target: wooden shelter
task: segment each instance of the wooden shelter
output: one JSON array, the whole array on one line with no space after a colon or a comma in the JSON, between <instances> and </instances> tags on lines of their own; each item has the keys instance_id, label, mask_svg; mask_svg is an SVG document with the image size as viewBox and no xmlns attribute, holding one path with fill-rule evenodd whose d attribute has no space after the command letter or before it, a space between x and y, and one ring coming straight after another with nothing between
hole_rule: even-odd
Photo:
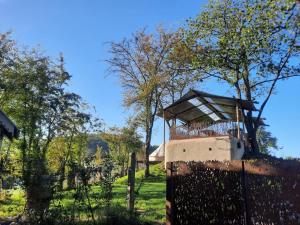
<instances>
[{"instance_id":1,"label":"wooden shelter","mask_svg":"<svg viewBox=\"0 0 300 225\"><path fill-rule=\"evenodd\" d=\"M11 121L7 115L0 109L0 153L1 153L2 145L3 138L6 137L11 140L15 138L18 138L19 134L19 131L15 124ZM0 192L2 188L2 179L1 175L3 172L3 165L1 157L1 154L0 155Z\"/></svg>"},{"instance_id":2,"label":"wooden shelter","mask_svg":"<svg viewBox=\"0 0 300 225\"><path fill-rule=\"evenodd\" d=\"M15 124L11 121L7 115L0 109L0 140L2 140L4 136L5 137L9 138L11 141L14 138L18 138L19 135L19 131Z\"/></svg>"},{"instance_id":3,"label":"wooden shelter","mask_svg":"<svg viewBox=\"0 0 300 225\"><path fill-rule=\"evenodd\" d=\"M171 140L165 145L166 160L190 161L213 160L228 160L241 158L244 152L246 130L245 132L244 120L242 110L249 111L247 110L256 111L256 109L253 102L232 97L228 97L211 94L204 92L195 90L191 90L173 104L164 109L160 116L171 125L169 138ZM164 137L165 135L165 125L164 127ZM228 154L223 154L226 150Z\"/></svg>"}]
</instances>

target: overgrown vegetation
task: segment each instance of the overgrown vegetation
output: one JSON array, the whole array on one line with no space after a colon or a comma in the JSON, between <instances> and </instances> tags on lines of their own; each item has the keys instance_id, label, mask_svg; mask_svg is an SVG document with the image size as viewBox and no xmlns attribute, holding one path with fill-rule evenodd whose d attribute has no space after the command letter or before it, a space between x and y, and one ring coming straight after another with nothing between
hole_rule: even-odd
<instances>
[{"instance_id":1,"label":"overgrown vegetation","mask_svg":"<svg viewBox=\"0 0 300 225\"><path fill-rule=\"evenodd\" d=\"M137 218L133 219L137 221L150 223L155 222L159 223L165 221L165 181L166 181L164 168L162 164L150 166L151 177L145 178L143 170L136 172L136 186L135 190L136 194L136 202L135 206ZM104 208L95 208L94 214L101 217L106 217L105 213L115 217L115 219L126 220L119 224L124 224L132 219L128 213L126 213L127 199L127 182L128 176L120 177L113 183L111 207L110 209L105 209L105 205L101 206ZM64 191L57 196L55 201L52 203L51 208L58 210L58 209L65 214L65 218L70 218L74 209L74 203L76 204L77 209L76 215L80 214L80 217L85 220L88 220L89 216L89 212L88 205L84 204L80 206L78 202L74 202L74 196L76 194L76 190L69 191ZM20 189L13 189L8 191L8 196L0 202L2 203L0 210L0 218L19 216L23 211L25 205L24 196L24 191ZM102 200L101 196L103 193L101 187L97 185L94 185L89 188L89 195L91 199L91 204L94 208L98 202Z\"/></svg>"}]
</instances>

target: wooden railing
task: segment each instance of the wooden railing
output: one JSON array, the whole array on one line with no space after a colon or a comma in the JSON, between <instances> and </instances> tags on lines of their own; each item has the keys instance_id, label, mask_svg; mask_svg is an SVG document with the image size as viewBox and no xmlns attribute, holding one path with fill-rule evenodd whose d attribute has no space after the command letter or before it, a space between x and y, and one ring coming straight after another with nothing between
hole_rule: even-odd
<instances>
[{"instance_id":1,"label":"wooden railing","mask_svg":"<svg viewBox=\"0 0 300 225\"><path fill-rule=\"evenodd\" d=\"M190 125L186 125L174 126L170 128L170 140L177 140L194 138L207 137L213 137L229 135L236 137L237 137L237 126L235 122L224 122L220 123L194 123Z\"/></svg>"}]
</instances>

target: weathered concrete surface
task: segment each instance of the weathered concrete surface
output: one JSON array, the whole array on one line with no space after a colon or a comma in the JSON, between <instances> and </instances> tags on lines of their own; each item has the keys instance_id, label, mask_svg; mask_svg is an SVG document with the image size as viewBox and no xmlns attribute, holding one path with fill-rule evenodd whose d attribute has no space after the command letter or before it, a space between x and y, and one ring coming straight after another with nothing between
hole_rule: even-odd
<instances>
[{"instance_id":1,"label":"weathered concrete surface","mask_svg":"<svg viewBox=\"0 0 300 225\"><path fill-rule=\"evenodd\" d=\"M179 140L172 140L166 144L165 162L186 161L202 161L215 160L219 161L228 160L236 160L241 159L244 153L244 147L242 143L238 147L238 139L234 137L230 136L222 136L220 137L209 137L189 139Z\"/></svg>"},{"instance_id":2,"label":"weathered concrete surface","mask_svg":"<svg viewBox=\"0 0 300 225\"><path fill-rule=\"evenodd\" d=\"M243 141L239 141L236 137L229 136L231 145L231 155L230 160L238 160L242 159L243 156L245 151L244 149L244 145Z\"/></svg>"}]
</instances>

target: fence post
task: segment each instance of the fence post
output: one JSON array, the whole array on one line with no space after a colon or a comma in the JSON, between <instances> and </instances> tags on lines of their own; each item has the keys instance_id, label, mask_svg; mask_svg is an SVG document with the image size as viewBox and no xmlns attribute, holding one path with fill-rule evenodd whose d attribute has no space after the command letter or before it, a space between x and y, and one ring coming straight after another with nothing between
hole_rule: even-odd
<instances>
[{"instance_id":1,"label":"fence post","mask_svg":"<svg viewBox=\"0 0 300 225\"><path fill-rule=\"evenodd\" d=\"M166 206L166 225L174 225L174 189L173 166L173 162L168 162L167 165L167 186Z\"/></svg>"},{"instance_id":2,"label":"fence post","mask_svg":"<svg viewBox=\"0 0 300 225\"><path fill-rule=\"evenodd\" d=\"M244 215L246 223L246 225L251 225L250 215L249 213L248 198L246 188L247 190L247 183L246 179L245 170L244 162L242 159L242 187L244 203L244 210L245 208Z\"/></svg>"}]
</instances>

